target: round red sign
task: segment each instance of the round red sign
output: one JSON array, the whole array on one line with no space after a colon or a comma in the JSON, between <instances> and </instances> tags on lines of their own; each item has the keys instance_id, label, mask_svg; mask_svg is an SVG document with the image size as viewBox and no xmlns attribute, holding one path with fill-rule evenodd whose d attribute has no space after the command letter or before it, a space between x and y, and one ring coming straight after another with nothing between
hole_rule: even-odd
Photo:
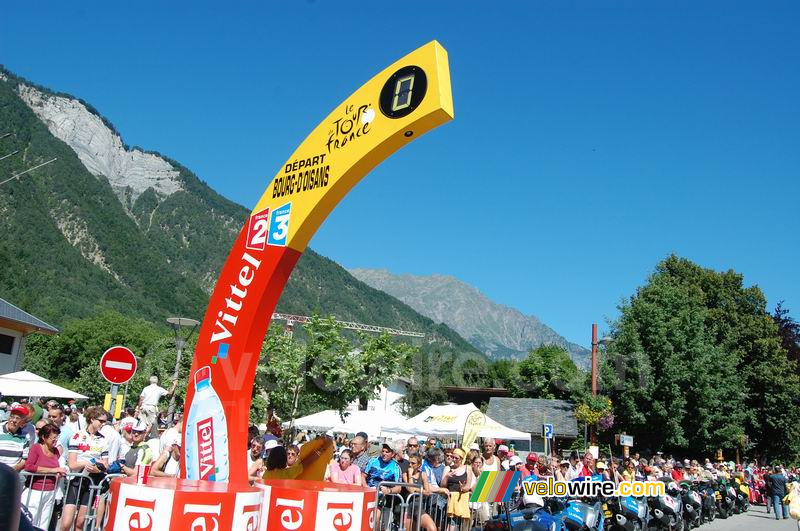
<instances>
[{"instance_id":1,"label":"round red sign","mask_svg":"<svg viewBox=\"0 0 800 531\"><path fill-rule=\"evenodd\" d=\"M122 346L114 346L105 351L100 361L100 369L103 376L106 380L113 384L123 384L130 380L136 372L137 366L136 358L131 350Z\"/></svg>"}]
</instances>

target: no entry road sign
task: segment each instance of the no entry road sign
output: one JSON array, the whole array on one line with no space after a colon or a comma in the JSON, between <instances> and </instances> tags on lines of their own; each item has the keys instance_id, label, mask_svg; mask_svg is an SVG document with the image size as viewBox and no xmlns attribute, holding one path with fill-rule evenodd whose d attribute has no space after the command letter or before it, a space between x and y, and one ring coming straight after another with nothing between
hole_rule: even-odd
<instances>
[{"instance_id":1,"label":"no entry road sign","mask_svg":"<svg viewBox=\"0 0 800 531\"><path fill-rule=\"evenodd\" d=\"M123 384L130 380L136 372L137 366L136 358L131 350L122 346L114 346L105 351L100 362L100 369L103 376L106 380L113 384Z\"/></svg>"}]
</instances>

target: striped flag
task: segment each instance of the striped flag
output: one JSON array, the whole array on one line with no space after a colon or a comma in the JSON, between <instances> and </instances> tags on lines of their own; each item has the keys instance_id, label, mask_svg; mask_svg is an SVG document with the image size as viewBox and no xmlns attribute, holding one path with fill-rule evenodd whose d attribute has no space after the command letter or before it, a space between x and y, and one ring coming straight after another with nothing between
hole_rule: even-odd
<instances>
[{"instance_id":1,"label":"striped flag","mask_svg":"<svg viewBox=\"0 0 800 531\"><path fill-rule=\"evenodd\" d=\"M500 472L488 471L481 472L481 474L469 500L471 502L509 502L514 490L520 479L521 475L519 471Z\"/></svg>"}]
</instances>

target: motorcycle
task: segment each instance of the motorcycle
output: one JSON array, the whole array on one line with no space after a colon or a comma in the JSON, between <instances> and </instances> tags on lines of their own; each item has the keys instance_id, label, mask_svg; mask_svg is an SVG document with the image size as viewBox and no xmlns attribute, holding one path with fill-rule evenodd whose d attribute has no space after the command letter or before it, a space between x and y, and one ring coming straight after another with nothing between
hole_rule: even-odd
<instances>
[{"instance_id":1,"label":"motorcycle","mask_svg":"<svg viewBox=\"0 0 800 531\"><path fill-rule=\"evenodd\" d=\"M749 510L750 504L750 490L747 484L743 480L742 478L736 477L733 483L734 490L737 496L736 500L737 506L740 512L745 512Z\"/></svg>"},{"instance_id":2,"label":"motorcycle","mask_svg":"<svg viewBox=\"0 0 800 531\"><path fill-rule=\"evenodd\" d=\"M712 480L701 480L700 482L699 489L702 499L701 524L708 522L712 522L716 516L716 502L715 491Z\"/></svg>"},{"instance_id":3,"label":"motorcycle","mask_svg":"<svg viewBox=\"0 0 800 531\"><path fill-rule=\"evenodd\" d=\"M733 507L735 502L728 490L726 481L723 479L719 479L716 484L715 493L717 508L717 512L720 517L724 519L733 514Z\"/></svg>"},{"instance_id":4,"label":"motorcycle","mask_svg":"<svg viewBox=\"0 0 800 531\"><path fill-rule=\"evenodd\" d=\"M569 500L566 507L563 520L565 528L571 531L578 531L595 530L599 531L604 529L605 516L602 508L602 504L599 500L585 498L577 500Z\"/></svg>"},{"instance_id":5,"label":"motorcycle","mask_svg":"<svg viewBox=\"0 0 800 531\"><path fill-rule=\"evenodd\" d=\"M662 529L670 531L682 531L684 527L683 514L683 506L680 489L674 481L665 481L665 491L662 496L650 497L648 501L651 511L651 518L648 524L648 529Z\"/></svg>"},{"instance_id":6,"label":"motorcycle","mask_svg":"<svg viewBox=\"0 0 800 531\"><path fill-rule=\"evenodd\" d=\"M604 514L607 525L606 529L610 529L616 531L639 531L645 528L647 520L647 505L646 500L628 496L630 497L622 497L612 498L606 501L603 505Z\"/></svg>"},{"instance_id":7,"label":"motorcycle","mask_svg":"<svg viewBox=\"0 0 800 531\"><path fill-rule=\"evenodd\" d=\"M681 495L684 511L684 520L686 529L697 527L701 524L702 510L703 503L701 495L694 489L692 484L688 482L682 482L680 486L681 488Z\"/></svg>"}]
</instances>

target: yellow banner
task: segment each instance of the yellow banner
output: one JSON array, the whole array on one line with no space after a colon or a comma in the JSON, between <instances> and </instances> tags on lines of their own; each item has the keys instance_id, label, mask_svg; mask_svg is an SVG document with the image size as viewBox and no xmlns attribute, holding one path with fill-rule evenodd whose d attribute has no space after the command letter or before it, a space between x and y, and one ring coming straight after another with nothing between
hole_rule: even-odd
<instances>
[{"instance_id":1,"label":"yellow banner","mask_svg":"<svg viewBox=\"0 0 800 531\"><path fill-rule=\"evenodd\" d=\"M469 452L469 447L476 441L481 429L486 425L486 416L481 412L477 410L469 414L465 422L463 439L462 442L462 448L465 452Z\"/></svg>"}]
</instances>

